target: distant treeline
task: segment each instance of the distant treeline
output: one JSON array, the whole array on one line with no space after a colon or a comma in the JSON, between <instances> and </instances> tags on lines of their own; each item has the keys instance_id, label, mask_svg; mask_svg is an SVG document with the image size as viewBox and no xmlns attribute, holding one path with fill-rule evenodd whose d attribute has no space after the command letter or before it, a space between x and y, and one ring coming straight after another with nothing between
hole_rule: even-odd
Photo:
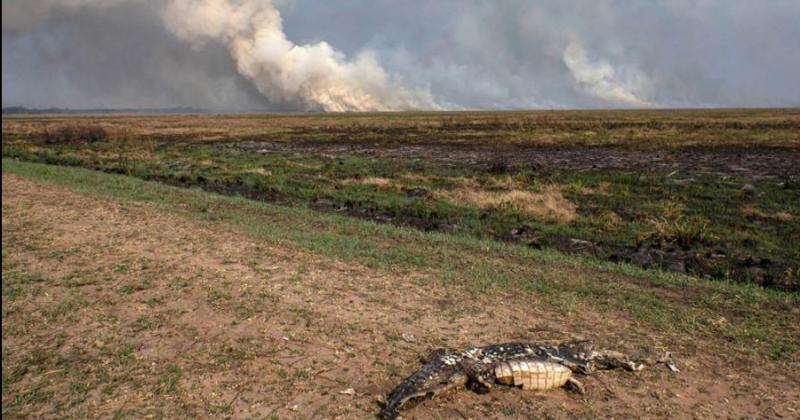
<instances>
[{"instance_id":1,"label":"distant treeline","mask_svg":"<svg viewBox=\"0 0 800 420\"><path fill-rule=\"evenodd\" d=\"M52 107L50 108L30 108L17 106L11 107L2 107L2 115L21 114L178 114L201 113L208 113L213 111L203 109L187 107L161 108L119 108L81 109L59 108Z\"/></svg>"}]
</instances>

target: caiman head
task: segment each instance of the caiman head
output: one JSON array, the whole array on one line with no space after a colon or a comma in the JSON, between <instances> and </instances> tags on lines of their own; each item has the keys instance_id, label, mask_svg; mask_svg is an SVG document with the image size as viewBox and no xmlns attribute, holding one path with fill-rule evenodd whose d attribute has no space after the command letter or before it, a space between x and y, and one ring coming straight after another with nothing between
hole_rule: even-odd
<instances>
[{"instance_id":1,"label":"caiman head","mask_svg":"<svg viewBox=\"0 0 800 420\"><path fill-rule=\"evenodd\" d=\"M598 370L623 369L631 371L640 371L646 366L658 364L664 364L671 370L677 372L678 370L673 363L671 354L667 352L655 353L648 351L640 351L629 356L623 353L611 350L596 349L589 340L568 342L560 345L555 352L561 359L561 363L574 371L585 374Z\"/></svg>"},{"instance_id":2,"label":"caiman head","mask_svg":"<svg viewBox=\"0 0 800 420\"><path fill-rule=\"evenodd\" d=\"M399 384L388 396L385 407L381 411L381 419L395 419L401 407L410 400L418 398L431 398L453 389L464 387L468 379L467 375L455 364L448 362L446 351L436 351L427 358L428 362L419 370Z\"/></svg>"}]
</instances>

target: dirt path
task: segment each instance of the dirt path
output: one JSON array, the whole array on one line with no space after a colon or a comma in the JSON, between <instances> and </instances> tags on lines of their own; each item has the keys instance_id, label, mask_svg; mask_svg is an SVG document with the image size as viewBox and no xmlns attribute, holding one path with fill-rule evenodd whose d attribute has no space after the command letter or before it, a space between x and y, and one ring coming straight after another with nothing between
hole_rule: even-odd
<instances>
[{"instance_id":1,"label":"dirt path","mask_svg":"<svg viewBox=\"0 0 800 420\"><path fill-rule=\"evenodd\" d=\"M3 409L5 415L108 417L118 415L168 417L195 416L333 418L372 417L379 409L376 400L419 366L418 357L437 346L459 347L511 340L555 340L590 337L604 346L630 350L640 345L667 346L678 353L681 375L655 368L638 374L607 371L585 379L588 392L584 397L557 390L543 395L502 388L487 395L462 392L420 405L405 414L412 418L640 417L663 418L775 416L793 417L800 413L798 380L772 365L758 367L730 355L702 353L703 344L648 331L621 315L581 310L566 315L559 309L542 306L534 297L513 295L471 296L459 288L426 287L437 273L398 274L345 263L281 246L256 242L213 223L200 223L149 205L102 200L3 174Z\"/></svg>"}]
</instances>

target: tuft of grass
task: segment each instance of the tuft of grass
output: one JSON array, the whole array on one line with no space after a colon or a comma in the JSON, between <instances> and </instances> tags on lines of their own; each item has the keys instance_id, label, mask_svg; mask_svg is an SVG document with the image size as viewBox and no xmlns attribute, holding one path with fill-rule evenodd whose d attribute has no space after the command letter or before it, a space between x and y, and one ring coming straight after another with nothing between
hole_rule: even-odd
<instances>
[{"instance_id":1,"label":"tuft of grass","mask_svg":"<svg viewBox=\"0 0 800 420\"><path fill-rule=\"evenodd\" d=\"M156 384L153 388L153 395L174 395L178 393L180 389L179 382L182 377L182 370L176 365L171 363L166 365L163 371L160 375Z\"/></svg>"},{"instance_id":2,"label":"tuft of grass","mask_svg":"<svg viewBox=\"0 0 800 420\"><path fill-rule=\"evenodd\" d=\"M658 218L651 218L646 221L653 227L640 236L639 240L651 240L665 244L675 243L683 247L689 248L697 244L707 244L712 242L716 238L711 232L710 221L702 217L691 217L681 216L674 219Z\"/></svg>"},{"instance_id":3,"label":"tuft of grass","mask_svg":"<svg viewBox=\"0 0 800 420\"><path fill-rule=\"evenodd\" d=\"M118 288L118 292L122 294L131 294L149 289L151 285L149 280L138 278L140 279L135 279L128 282Z\"/></svg>"},{"instance_id":4,"label":"tuft of grass","mask_svg":"<svg viewBox=\"0 0 800 420\"><path fill-rule=\"evenodd\" d=\"M157 323L151 319L151 318L145 315L143 315L134 320L131 326L134 332L138 332L153 329Z\"/></svg>"}]
</instances>

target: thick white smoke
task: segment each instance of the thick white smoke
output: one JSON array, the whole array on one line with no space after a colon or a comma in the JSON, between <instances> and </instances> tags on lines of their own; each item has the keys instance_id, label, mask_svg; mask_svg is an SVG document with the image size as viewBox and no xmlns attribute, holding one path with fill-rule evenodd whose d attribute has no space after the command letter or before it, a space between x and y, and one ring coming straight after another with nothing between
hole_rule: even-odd
<instances>
[{"instance_id":1,"label":"thick white smoke","mask_svg":"<svg viewBox=\"0 0 800 420\"><path fill-rule=\"evenodd\" d=\"M754 106L800 106L800 79L795 76L800 65L800 43L786 41L800 39L800 3L796 0L757 2L750 0L672 0L668 1L598 0L583 2L580 8L561 0L435 0L374 1L367 0L2 0L3 106L87 108L188 107L230 111L363 110L642 107Z\"/></svg>"},{"instance_id":2,"label":"thick white smoke","mask_svg":"<svg viewBox=\"0 0 800 420\"><path fill-rule=\"evenodd\" d=\"M563 60L579 87L587 93L601 99L622 105L633 106L649 106L648 102L643 100L636 94L637 86L641 84L641 80L621 80L614 68L611 64L605 61L592 62L581 44L576 41L571 41L563 52Z\"/></svg>"},{"instance_id":3,"label":"thick white smoke","mask_svg":"<svg viewBox=\"0 0 800 420\"><path fill-rule=\"evenodd\" d=\"M251 80L262 94L271 99L296 104L310 110L316 109L335 112L352 111L385 111L439 108L427 92L408 89L388 75L371 52L367 51L350 60L323 41L315 44L298 45L287 39L283 29L281 16L271 0L171 0L163 11L162 16L167 26L174 34L200 48L204 42L215 41L223 43L227 46L241 73Z\"/></svg>"}]
</instances>

